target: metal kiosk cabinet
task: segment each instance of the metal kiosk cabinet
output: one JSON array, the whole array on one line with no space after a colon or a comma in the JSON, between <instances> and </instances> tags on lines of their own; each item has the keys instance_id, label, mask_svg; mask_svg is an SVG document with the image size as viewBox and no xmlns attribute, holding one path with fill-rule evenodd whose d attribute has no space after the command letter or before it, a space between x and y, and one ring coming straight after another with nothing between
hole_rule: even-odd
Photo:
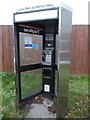
<instances>
[{"instance_id":1,"label":"metal kiosk cabinet","mask_svg":"<svg viewBox=\"0 0 90 120\"><path fill-rule=\"evenodd\" d=\"M17 108L20 108L24 102L28 99L37 95L41 94L51 99L55 96L57 97L57 117L62 119L65 115L67 111L68 90L69 67L70 65L70 49L71 39L72 19L72 12L71 8L61 3L60 4L56 4L52 3L53 4L46 4L42 7L35 6L33 10L31 9L25 9L25 10L14 13L14 31L15 51L15 72L16 90L17 104Z\"/></svg>"}]
</instances>

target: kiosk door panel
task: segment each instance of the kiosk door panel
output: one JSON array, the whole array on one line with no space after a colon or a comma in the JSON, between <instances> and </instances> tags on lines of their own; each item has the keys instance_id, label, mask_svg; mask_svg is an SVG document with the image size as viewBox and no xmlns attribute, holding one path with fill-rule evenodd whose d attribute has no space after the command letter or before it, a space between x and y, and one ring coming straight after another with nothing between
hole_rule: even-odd
<instances>
[{"instance_id":1,"label":"kiosk door panel","mask_svg":"<svg viewBox=\"0 0 90 120\"><path fill-rule=\"evenodd\" d=\"M20 56L20 64L21 68L23 68L20 74L21 88L21 99L23 99L36 93L37 93L37 92L42 90L42 79L41 77L42 73L41 68L35 67L39 64L41 64L42 60L42 40L43 42L42 37L43 39L42 35L34 34L19 32L19 40ZM24 71L25 67L27 67L27 70Z\"/></svg>"}]
</instances>

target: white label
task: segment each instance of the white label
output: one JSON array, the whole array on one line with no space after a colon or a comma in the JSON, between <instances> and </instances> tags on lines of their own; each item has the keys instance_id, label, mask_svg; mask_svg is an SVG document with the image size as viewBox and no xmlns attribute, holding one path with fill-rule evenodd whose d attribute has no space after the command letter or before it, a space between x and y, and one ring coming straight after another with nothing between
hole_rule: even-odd
<instances>
[{"instance_id":1,"label":"white label","mask_svg":"<svg viewBox=\"0 0 90 120\"><path fill-rule=\"evenodd\" d=\"M46 85L45 83L44 88L45 93L46 92L50 92L50 85Z\"/></svg>"},{"instance_id":2,"label":"white label","mask_svg":"<svg viewBox=\"0 0 90 120\"><path fill-rule=\"evenodd\" d=\"M25 36L24 40L25 38L25 48L27 48L31 49L32 47L32 37L30 36Z\"/></svg>"},{"instance_id":3,"label":"white label","mask_svg":"<svg viewBox=\"0 0 90 120\"><path fill-rule=\"evenodd\" d=\"M35 20L42 20L46 19L57 18L57 14L58 16L57 11L58 10L50 10L46 11L42 11L36 12L29 13L31 12L20 14L16 14L15 17L15 22L19 22L20 20L20 22L22 21L26 21L30 20L28 21Z\"/></svg>"}]
</instances>

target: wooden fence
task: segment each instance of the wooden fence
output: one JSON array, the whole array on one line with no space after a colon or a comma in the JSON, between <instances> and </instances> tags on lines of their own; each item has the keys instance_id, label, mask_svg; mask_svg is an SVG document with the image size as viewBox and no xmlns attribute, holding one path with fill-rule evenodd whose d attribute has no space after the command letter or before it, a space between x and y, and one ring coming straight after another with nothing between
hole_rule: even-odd
<instances>
[{"instance_id":1,"label":"wooden fence","mask_svg":"<svg viewBox=\"0 0 90 120\"><path fill-rule=\"evenodd\" d=\"M72 39L71 54L71 74L88 74L88 26L86 25L76 25L72 27Z\"/></svg>"},{"instance_id":2,"label":"wooden fence","mask_svg":"<svg viewBox=\"0 0 90 120\"><path fill-rule=\"evenodd\" d=\"M86 25L76 25L72 26L72 38L71 55L71 74L79 74L79 75L83 74L83 75L88 73L88 26ZM7 72L13 72L14 69L13 64L13 27L11 25L7 25L3 26L1 24L0 29L0 59L1 57L0 62L0 71Z\"/></svg>"},{"instance_id":3,"label":"wooden fence","mask_svg":"<svg viewBox=\"0 0 90 120\"><path fill-rule=\"evenodd\" d=\"M13 72L14 67L13 64L13 30L11 25L6 25L2 26L1 24L0 29L1 34L0 32L1 35L0 37L2 44L2 53L1 52L0 54L2 54L1 60L0 58L1 61L2 59L2 71L5 72Z\"/></svg>"}]
</instances>

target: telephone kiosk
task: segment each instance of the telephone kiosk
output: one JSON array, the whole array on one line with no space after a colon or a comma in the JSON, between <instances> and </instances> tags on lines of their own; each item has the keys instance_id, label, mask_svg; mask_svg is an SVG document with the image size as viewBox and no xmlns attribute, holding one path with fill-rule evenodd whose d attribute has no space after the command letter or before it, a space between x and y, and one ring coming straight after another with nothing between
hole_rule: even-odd
<instances>
[{"instance_id":1,"label":"telephone kiosk","mask_svg":"<svg viewBox=\"0 0 90 120\"><path fill-rule=\"evenodd\" d=\"M42 9L42 5L40 8L38 6L32 7L25 7L25 9L20 9L20 11L15 12L14 15L14 37L15 47L14 58L15 56L14 63L15 82L16 84L16 100L17 108L20 108L25 101L32 97L34 97L41 94L45 97L52 99L55 95L57 98L57 103L59 106L58 108L62 108L61 107L60 105L61 97L63 102L64 98L68 98L68 84L70 61L70 47L71 41L72 21L72 10L69 6L62 4L64 3L57 4L57 2L53 3L53 0L49 7L48 4L48 0L46 5L45 3ZM32 74L36 75L36 76L40 81L41 79L40 84L38 82L37 88L39 85L39 88L35 90L30 90L30 85L28 89L29 90L27 90L27 86L23 83L27 80L28 84L31 84L28 82L31 82L32 78ZM29 80L25 79L23 79L24 74L30 77ZM58 114L59 112L60 114L60 110L58 109ZM27 92L25 94L25 89ZM39 78L37 76L38 74ZM33 81L35 80L34 78Z\"/></svg>"}]
</instances>

